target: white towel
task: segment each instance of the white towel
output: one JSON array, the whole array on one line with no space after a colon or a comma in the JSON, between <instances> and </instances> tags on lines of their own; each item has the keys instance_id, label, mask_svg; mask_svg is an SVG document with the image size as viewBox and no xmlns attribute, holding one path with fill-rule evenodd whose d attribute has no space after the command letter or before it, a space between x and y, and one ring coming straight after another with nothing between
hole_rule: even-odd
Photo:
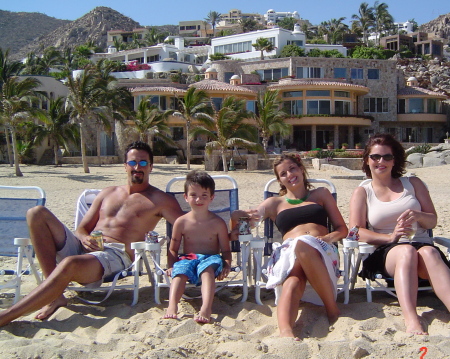
<instances>
[{"instance_id":1,"label":"white towel","mask_svg":"<svg viewBox=\"0 0 450 359\"><path fill-rule=\"evenodd\" d=\"M278 243L273 243L273 251L267 267L268 273L268 278L266 288L275 289L276 298L275 305L281 293L283 282L288 276L294 265L296 259L295 252L296 243L300 240L314 248L321 254L333 284L335 297L337 296L337 280L339 277L339 259L337 249L333 244L329 244L315 237L309 235L306 235L295 238L287 238L282 244ZM323 306L323 302L308 283L302 300Z\"/></svg>"}]
</instances>

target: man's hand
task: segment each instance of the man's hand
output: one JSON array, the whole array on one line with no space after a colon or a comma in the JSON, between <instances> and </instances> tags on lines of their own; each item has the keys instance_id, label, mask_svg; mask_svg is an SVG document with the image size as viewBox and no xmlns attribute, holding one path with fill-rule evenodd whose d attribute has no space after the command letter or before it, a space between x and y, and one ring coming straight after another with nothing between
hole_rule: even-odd
<instances>
[{"instance_id":1,"label":"man's hand","mask_svg":"<svg viewBox=\"0 0 450 359\"><path fill-rule=\"evenodd\" d=\"M102 249L98 246L97 241L90 236L91 235L85 235L87 236L82 236L80 239L81 243L84 248L86 252L101 251Z\"/></svg>"},{"instance_id":2,"label":"man's hand","mask_svg":"<svg viewBox=\"0 0 450 359\"><path fill-rule=\"evenodd\" d=\"M231 266L226 262L225 261L223 268L221 272L218 276L217 279L220 280L224 280L229 274L231 270Z\"/></svg>"}]
</instances>

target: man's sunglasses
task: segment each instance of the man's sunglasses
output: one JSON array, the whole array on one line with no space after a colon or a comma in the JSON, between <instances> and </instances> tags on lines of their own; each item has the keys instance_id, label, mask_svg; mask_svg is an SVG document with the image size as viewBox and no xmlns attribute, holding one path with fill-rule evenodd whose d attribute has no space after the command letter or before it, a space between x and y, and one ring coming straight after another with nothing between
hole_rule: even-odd
<instances>
[{"instance_id":1,"label":"man's sunglasses","mask_svg":"<svg viewBox=\"0 0 450 359\"><path fill-rule=\"evenodd\" d=\"M368 157L374 161L378 161L377 162L381 160L382 157L384 161L390 161L394 159L394 156L391 154L379 155L381 154L372 154Z\"/></svg>"},{"instance_id":2,"label":"man's sunglasses","mask_svg":"<svg viewBox=\"0 0 450 359\"><path fill-rule=\"evenodd\" d=\"M140 165L138 166L144 167L148 165L149 163L148 161L144 160L138 161L132 160L125 163L127 163L130 167L134 167L138 164Z\"/></svg>"}]
</instances>

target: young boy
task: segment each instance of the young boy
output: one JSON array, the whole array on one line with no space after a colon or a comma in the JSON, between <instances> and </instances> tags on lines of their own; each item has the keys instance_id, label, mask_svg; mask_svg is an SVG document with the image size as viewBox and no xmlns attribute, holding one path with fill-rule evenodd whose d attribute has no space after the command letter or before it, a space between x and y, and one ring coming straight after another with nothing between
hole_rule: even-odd
<instances>
[{"instance_id":1,"label":"young boy","mask_svg":"<svg viewBox=\"0 0 450 359\"><path fill-rule=\"evenodd\" d=\"M191 207L191 211L175 220L168 256L168 267L167 274L173 278L170 288L169 303L164 319L177 319L178 304L184 292L187 281L194 284L201 284L202 304L200 311L193 319L199 323L209 323L212 311L212 307L215 291L215 277L221 280L227 277L231 268L231 255L227 225L223 219L209 211L209 205L214 198L215 184L214 180L205 172L195 170L188 173L184 187L184 198ZM185 255L179 257L178 252L182 240Z\"/></svg>"}]
</instances>

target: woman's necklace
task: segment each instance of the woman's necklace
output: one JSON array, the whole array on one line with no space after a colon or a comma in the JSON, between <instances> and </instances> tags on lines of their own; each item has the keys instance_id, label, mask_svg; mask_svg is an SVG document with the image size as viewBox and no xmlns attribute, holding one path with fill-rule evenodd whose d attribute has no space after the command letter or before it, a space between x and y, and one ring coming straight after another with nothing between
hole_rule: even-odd
<instances>
[{"instance_id":1,"label":"woman's necklace","mask_svg":"<svg viewBox=\"0 0 450 359\"><path fill-rule=\"evenodd\" d=\"M287 202L292 205L295 205L303 203L308 197L309 195L309 190L306 195L303 198L299 199L291 199L289 198L285 195L284 197Z\"/></svg>"}]
</instances>

